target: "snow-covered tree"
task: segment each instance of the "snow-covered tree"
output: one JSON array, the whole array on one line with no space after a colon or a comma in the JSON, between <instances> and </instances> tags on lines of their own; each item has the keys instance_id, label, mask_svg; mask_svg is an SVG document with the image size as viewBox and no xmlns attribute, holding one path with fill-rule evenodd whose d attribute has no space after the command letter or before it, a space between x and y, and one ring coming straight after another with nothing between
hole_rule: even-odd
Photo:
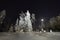
<instances>
[{"instance_id":1,"label":"snow-covered tree","mask_svg":"<svg viewBox=\"0 0 60 40\"><path fill-rule=\"evenodd\" d=\"M20 24L18 26L21 28L19 29L28 30L26 31L31 31L32 29L32 24L30 14L31 13L27 10L28 11L24 14L25 13L21 13L19 17L20 19L18 23L18 18L16 24Z\"/></svg>"},{"instance_id":2,"label":"snow-covered tree","mask_svg":"<svg viewBox=\"0 0 60 40\"><path fill-rule=\"evenodd\" d=\"M36 22L35 15L36 14L32 13L31 17L32 27L34 32L36 30L35 23Z\"/></svg>"},{"instance_id":3,"label":"snow-covered tree","mask_svg":"<svg viewBox=\"0 0 60 40\"><path fill-rule=\"evenodd\" d=\"M6 11L4 10L0 12L0 23L2 23L6 15Z\"/></svg>"},{"instance_id":4,"label":"snow-covered tree","mask_svg":"<svg viewBox=\"0 0 60 40\"><path fill-rule=\"evenodd\" d=\"M60 30L60 16L57 16L50 19L50 27L54 30Z\"/></svg>"}]
</instances>

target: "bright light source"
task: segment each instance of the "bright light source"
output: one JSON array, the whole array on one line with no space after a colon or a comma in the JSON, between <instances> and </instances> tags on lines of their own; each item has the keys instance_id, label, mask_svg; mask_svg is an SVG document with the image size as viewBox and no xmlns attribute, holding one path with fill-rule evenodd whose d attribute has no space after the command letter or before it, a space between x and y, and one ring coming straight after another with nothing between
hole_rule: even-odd
<instances>
[{"instance_id":1,"label":"bright light source","mask_svg":"<svg viewBox=\"0 0 60 40\"><path fill-rule=\"evenodd\" d=\"M49 31L52 32L52 30Z\"/></svg>"},{"instance_id":2,"label":"bright light source","mask_svg":"<svg viewBox=\"0 0 60 40\"><path fill-rule=\"evenodd\" d=\"M41 21L44 21L44 19L41 19Z\"/></svg>"}]
</instances>

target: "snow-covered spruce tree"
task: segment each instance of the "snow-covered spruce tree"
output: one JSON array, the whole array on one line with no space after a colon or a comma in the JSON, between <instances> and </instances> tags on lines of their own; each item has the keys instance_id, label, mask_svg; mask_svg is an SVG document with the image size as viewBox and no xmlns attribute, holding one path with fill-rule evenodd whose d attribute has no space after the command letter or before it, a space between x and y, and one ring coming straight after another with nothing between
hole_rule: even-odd
<instances>
[{"instance_id":1,"label":"snow-covered spruce tree","mask_svg":"<svg viewBox=\"0 0 60 40\"><path fill-rule=\"evenodd\" d=\"M2 25L3 21L4 20L6 15L6 11L4 10L3 9L0 13L0 31L3 31L4 30Z\"/></svg>"},{"instance_id":2,"label":"snow-covered spruce tree","mask_svg":"<svg viewBox=\"0 0 60 40\"><path fill-rule=\"evenodd\" d=\"M6 11L4 10L0 12L0 25L2 23L6 15Z\"/></svg>"},{"instance_id":3,"label":"snow-covered spruce tree","mask_svg":"<svg viewBox=\"0 0 60 40\"><path fill-rule=\"evenodd\" d=\"M22 12L19 17L20 19L18 23L18 18L16 24L20 24L17 26L20 27L19 30L22 29L24 30L22 31L32 31L32 26L31 17L29 16L31 16L29 11L27 9L27 12L25 13Z\"/></svg>"},{"instance_id":4,"label":"snow-covered spruce tree","mask_svg":"<svg viewBox=\"0 0 60 40\"><path fill-rule=\"evenodd\" d=\"M36 14L32 13L31 18L32 26L32 30L35 31L36 30L35 23L36 22L35 15Z\"/></svg>"}]
</instances>

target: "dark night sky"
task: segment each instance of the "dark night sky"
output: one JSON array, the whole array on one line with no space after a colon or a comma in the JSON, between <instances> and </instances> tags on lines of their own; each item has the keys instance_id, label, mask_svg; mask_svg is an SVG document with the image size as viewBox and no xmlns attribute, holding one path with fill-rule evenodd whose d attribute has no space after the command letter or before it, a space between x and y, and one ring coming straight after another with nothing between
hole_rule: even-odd
<instances>
[{"instance_id":1,"label":"dark night sky","mask_svg":"<svg viewBox=\"0 0 60 40\"><path fill-rule=\"evenodd\" d=\"M40 17L45 17L49 18L55 16L57 16L60 12L60 2L56 0L49 0L51 1L47 0L29 0L31 1L27 0L23 1L24 0L20 1L22 0L18 1L18 0L13 1L9 0L11 1L1 1L3 2L0 1L1 2L0 5L0 10L5 9L6 9L7 13L7 15L10 15L11 19L13 15L14 17L17 16L18 12L23 11L30 10L31 13L35 13L37 18Z\"/></svg>"}]
</instances>

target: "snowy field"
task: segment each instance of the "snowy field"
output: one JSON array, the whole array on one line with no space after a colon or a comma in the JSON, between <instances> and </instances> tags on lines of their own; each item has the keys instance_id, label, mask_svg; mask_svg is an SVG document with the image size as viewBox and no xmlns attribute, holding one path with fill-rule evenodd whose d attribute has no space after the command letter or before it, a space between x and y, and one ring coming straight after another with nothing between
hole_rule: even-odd
<instances>
[{"instance_id":1,"label":"snowy field","mask_svg":"<svg viewBox=\"0 0 60 40\"><path fill-rule=\"evenodd\" d=\"M60 32L53 32L51 33L47 32L43 33L35 32L24 32L26 33L22 32L18 32L12 33L14 32L10 33L12 32L5 33L7 32L4 32L0 33L0 40L60 40Z\"/></svg>"}]
</instances>

